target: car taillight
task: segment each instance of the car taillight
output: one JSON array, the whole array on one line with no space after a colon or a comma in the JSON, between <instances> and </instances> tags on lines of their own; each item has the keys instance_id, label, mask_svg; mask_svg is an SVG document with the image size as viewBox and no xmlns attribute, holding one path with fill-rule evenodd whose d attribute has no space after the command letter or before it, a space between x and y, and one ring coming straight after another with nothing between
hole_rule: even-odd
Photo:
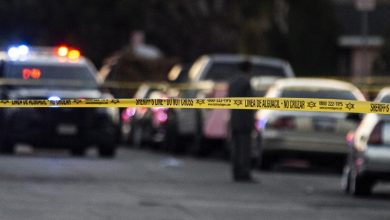
<instances>
[{"instance_id":1,"label":"car taillight","mask_svg":"<svg viewBox=\"0 0 390 220\"><path fill-rule=\"evenodd\" d=\"M355 137L354 131L351 131L347 133L346 137L346 141L348 145L351 145L353 143L354 135Z\"/></svg>"},{"instance_id":2,"label":"car taillight","mask_svg":"<svg viewBox=\"0 0 390 220\"><path fill-rule=\"evenodd\" d=\"M127 108L123 111L121 117L122 115L122 121L126 122L132 120L130 119L134 116L136 112L136 108L130 107Z\"/></svg>"},{"instance_id":3,"label":"car taillight","mask_svg":"<svg viewBox=\"0 0 390 220\"><path fill-rule=\"evenodd\" d=\"M156 125L160 125L165 123L166 121L167 123L168 117L168 111L167 113L168 109L166 108L155 108L153 111L153 123Z\"/></svg>"},{"instance_id":4,"label":"car taillight","mask_svg":"<svg viewBox=\"0 0 390 220\"><path fill-rule=\"evenodd\" d=\"M280 129L295 129L296 125L295 126L295 121L293 117L282 117L278 118L269 125L271 128Z\"/></svg>"},{"instance_id":5,"label":"car taillight","mask_svg":"<svg viewBox=\"0 0 390 220\"><path fill-rule=\"evenodd\" d=\"M382 137L382 132L383 124L384 123L380 122L374 128L370 135L368 140L368 144L373 145L378 145L383 144Z\"/></svg>"}]
</instances>

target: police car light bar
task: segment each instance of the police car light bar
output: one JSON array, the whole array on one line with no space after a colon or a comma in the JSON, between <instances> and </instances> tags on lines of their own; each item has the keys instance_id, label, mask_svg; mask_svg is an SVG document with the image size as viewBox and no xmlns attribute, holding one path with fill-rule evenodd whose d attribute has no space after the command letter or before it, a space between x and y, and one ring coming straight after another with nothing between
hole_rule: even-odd
<instances>
[{"instance_id":1,"label":"police car light bar","mask_svg":"<svg viewBox=\"0 0 390 220\"><path fill-rule=\"evenodd\" d=\"M17 59L21 57L25 56L29 54L29 47L28 47L25 45L21 45L19 46L14 46L9 48L8 51L8 56L12 59Z\"/></svg>"},{"instance_id":2,"label":"police car light bar","mask_svg":"<svg viewBox=\"0 0 390 220\"><path fill-rule=\"evenodd\" d=\"M80 51L75 49L69 49L69 48L65 46L61 46L57 48L57 55L61 57L66 57L73 60L76 59L80 58Z\"/></svg>"}]
</instances>

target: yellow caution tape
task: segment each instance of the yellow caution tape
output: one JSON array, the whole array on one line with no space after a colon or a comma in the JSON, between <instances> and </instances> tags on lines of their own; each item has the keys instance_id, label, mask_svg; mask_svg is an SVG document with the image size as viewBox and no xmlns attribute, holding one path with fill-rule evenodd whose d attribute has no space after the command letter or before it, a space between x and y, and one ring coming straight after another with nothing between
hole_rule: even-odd
<instances>
[{"instance_id":1,"label":"yellow caution tape","mask_svg":"<svg viewBox=\"0 0 390 220\"><path fill-rule=\"evenodd\" d=\"M35 108L58 107L74 108L103 107L156 107L179 108L195 108L218 109L246 109L250 110L267 109L272 110L295 111L326 112L366 113L390 114L390 104L384 103L371 102L348 100L326 99L287 98L217 98L195 99L66 99L57 101L47 100L0 100L0 107L5 108Z\"/></svg>"},{"instance_id":2,"label":"yellow caution tape","mask_svg":"<svg viewBox=\"0 0 390 220\"><path fill-rule=\"evenodd\" d=\"M190 90L198 90L221 89L225 89L227 83L207 81L193 82L180 83L158 82L137 82L115 81L107 81L98 85L103 88L112 89L138 89L142 85L146 85L151 88L164 90L165 89ZM52 80L48 79L38 80L7 79L0 79L0 85L23 86L45 86L49 85L79 87L83 87L85 84L85 82L80 80ZM378 92L383 88L389 84L390 80L390 76L388 81L382 79L375 83L354 83L361 91L370 93L374 93Z\"/></svg>"}]
</instances>

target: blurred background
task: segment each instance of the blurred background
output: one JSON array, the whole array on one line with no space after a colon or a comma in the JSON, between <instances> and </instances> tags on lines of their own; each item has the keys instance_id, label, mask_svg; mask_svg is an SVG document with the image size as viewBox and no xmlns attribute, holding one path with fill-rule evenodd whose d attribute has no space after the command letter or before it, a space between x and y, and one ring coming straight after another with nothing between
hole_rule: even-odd
<instances>
[{"instance_id":1,"label":"blurred background","mask_svg":"<svg viewBox=\"0 0 390 220\"><path fill-rule=\"evenodd\" d=\"M386 16L390 13L390 0L376 0L372 8L362 9L354 0L319 0L315 1L305 0L296 1L278 0L245 0L241 1L223 0L169 0L146 0L142 1L122 0L82 0L78 1L68 0L59 1L41 0L2 0L0 4L0 45L4 47L12 43L27 43L33 45L56 45L66 43L76 46L100 68L107 63L112 64L121 56L134 72L130 79L144 80L146 76L149 80L160 79L167 72L143 75L135 69L141 68L132 55L155 60L157 66L169 66L176 62L190 62L202 54L215 53L246 53L279 57L289 61L298 76L321 76L325 75L338 76L353 76L383 74L389 73L390 63L390 24Z\"/></svg>"},{"instance_id":2,"label":"blurred background","mask_svg":"<svg viewBox=\"0 0 390 220\"><path fill-rule=\"evenodd\" d=\"M231 137L228 110L127 107L123 109L110 108L71 109L67 108L34 109L0 108L0 173L0 219L121 219L390 219L390 186L382 183L390 180L390 117L377 114L362 114L257 110L251 136L251 162L256 183L234 183L231 178ZM228 96L226 82L239 73L239 63L249 60L253 65L251 83L256 95L274 98L318 98L378 101L371 109L390 113L390 0L115 0L0 0L0 49L0 99L47 99L51 100L87 98L219 98ZM47 84L44 77L52 74L46 67L56 65L62 72L51 79L73 80L65 86ZM43 139L56 142L43 147L40 142L24 143L27 132L34 141ZM68 67L73 65L89 70L74 74L74 79L70 79ZM71 157L54 150L59 143L70 149ZM69 48L78 52L75 59L67 58ZM22 83L6 84L8 78L20 78ZM342 102L329 102L327 107L343 106ZM21 65L13 75L9 73L15 64ZM65 47L65 55L51 53ZM85 139L97 148L93 150L84 144ZM35 133L40 126L50 133ZM79 141L88 132L96 134ZM10 137L15 134L21 137L14 142ZM36 46L54 46L45 50ZM35 145L49 150L35 150ZM355 197L342 196L342 191Z\"/></svg>"}]
</instances>

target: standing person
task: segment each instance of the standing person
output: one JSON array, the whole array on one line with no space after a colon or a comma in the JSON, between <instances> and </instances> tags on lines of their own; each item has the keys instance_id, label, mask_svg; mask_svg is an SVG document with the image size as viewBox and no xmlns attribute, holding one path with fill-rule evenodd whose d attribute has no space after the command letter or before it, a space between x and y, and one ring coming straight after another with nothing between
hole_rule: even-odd
<instances>
[{"instance_id":1,"label":"standing person","mask_svg":"<svg viewBox=\"0 0 390 220\"><path fill-rule=\"evenodd\" d=\"M251 170L251 134L254 124L254 111L250 110L231 110L231 115L230 122L232 138L232 172L234 181L252 181ZM231 80L229 84L229 91L228 93L229 97L252 97L253 93L250 81L252 65L249 60L244 60L246 61L241 62L239 66L240 73L235 76Z\"/></svg>"}]
</instances>

